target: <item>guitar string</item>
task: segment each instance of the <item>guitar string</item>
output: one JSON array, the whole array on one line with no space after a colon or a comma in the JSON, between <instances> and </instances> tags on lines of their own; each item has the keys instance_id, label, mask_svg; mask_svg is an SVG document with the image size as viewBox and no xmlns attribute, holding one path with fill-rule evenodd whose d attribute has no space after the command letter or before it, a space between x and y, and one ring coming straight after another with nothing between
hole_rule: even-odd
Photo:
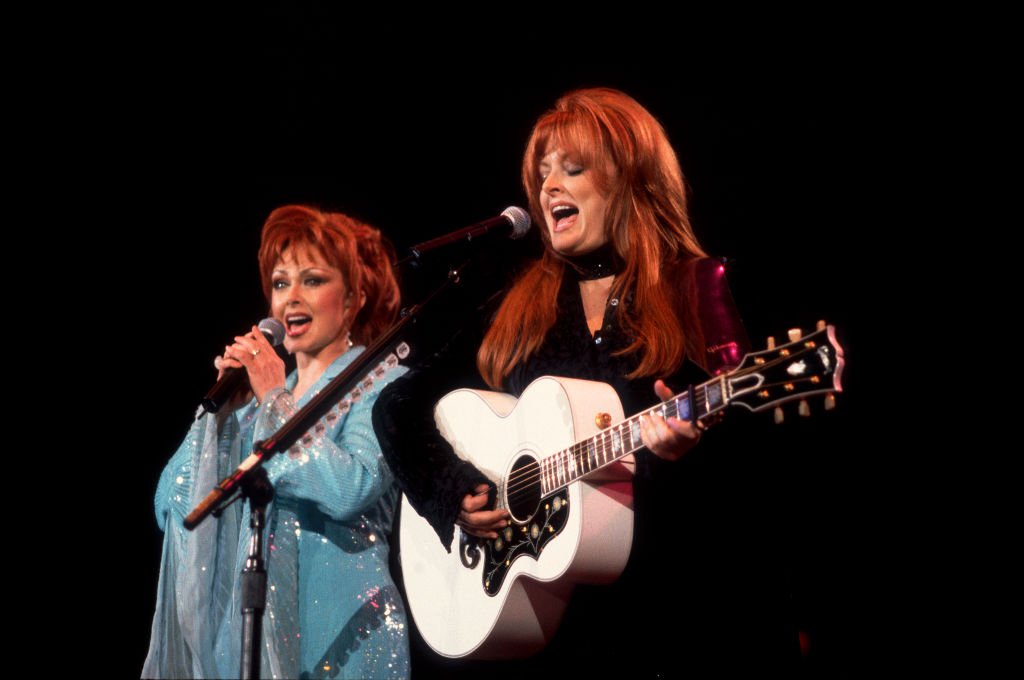
<instances>
[{"instance_id":1,"label":"guitar string","mask_svg":"<svg viewBox=\"0 0 1024 680\"><path fill-rule=\"evenodd\" d=\"M565 465L565 461L557 461L559 456L566 458L571 455L576 461L578 468L582 468L586 457L587 444L593 441L598 443L594 446L601 451L597 455L607 458L609 452L615 457L612 462L633 451L642 448L642 444L624 452L621 456L616 456L614 444L608 440L613 430L643 415L657 411L651 409L604 430L590 438L537 461L529 463L508 478L506 483L507 495L510 499L520 499L536 481L546 475L553 475L557 481L560 472L563 480L572 476L572 471L564 466L560 471L558 468ZM558 482L548 493L552 492L597 468L592 467L581 473L577 472L576 478ZM774 387L795 382L804 382L810 379L800 379L764 384L760 387ZM666 416L677 415L666 408ZM664 403L678 402L677 398ZM632 444L632 436L628 435Z\"/></svg>"},{"instance_id":2,"label":"guitar string","mask_svg":"<svg viewBox=\"0 0 1024 680\"><path fill-rule=\"evenodd\" d=\"M600 442L599 446L603 457L607 458L608 444L604 442L605 437L614 429L643 415L658 412L655 407L608 428L581 442L575 443L569 447L528 465L509 477L506 483L510 493L519 491L525 486L531 486L537 479L545 474L555 474L556 480L561 470L557 469L562 463L557 458L571 455L579 462L583 462L583 450L589 447L590 442ZM730 375L737 378L761 371L775 363L792 358L782 357L772 362L764 364L756 369L739 369ZM672 407L675 413L666 412L666 416L678 416L678 401L688 393L684 392L663 403ZM707 384L695 387L695 402L706 403ZM552 470L540 470L541 466L556 469Z\"/></svg>"},{"instance_id":3,"label":"guitar string","mask_svg":"<svg viewBox=\"0 0 1024 680\"><path fill-rule=\"evenodd\" d=\"M661 415L659 407L655 407L605 429L591 437L544 458L530 463L508 477L506 484L507 496L518 498L529 491L524 487L529 487L546 474L553 474L557 480L560 472L562 478L572 477L572 472L565 459L571 456L575 460L577 468L582 468L586 460L591 441L595 443L595 453L599 448L607 463L608 452L615 456L615 444L604 440L614 431L644 415L654 413ZM790 361L814 349L805 347L788 356L781 356L758 366L747 369L738 369L729 375L734 379L761 372L778 364ZM678 416L678 403L688 392L683 392L664 402L666 417ZM706 403L707 385L716 384L716 379L695 388L695 401L702 405ZM811 378L804 378L799 380L787 380L780 382L760 385L762 388L806 381ZM554 489L561 488L565 484L560 482ZM565 472L556 468L564 464ZM642 444L629 451L640 449ZM563 457L562 461L557 460L559 456ZM621 431L618 438L622 441ZM632 434L628 439L632 443ZM592 467L588 472L596 468Z\"/></svg>"},{"instance_id":4,"label":"guitar string","mask_svg":"<svg viewBox=\"0 0 1024 680\"><path fill-rule=\"evenodd\" d=\"M643 446L642 441L637 443L627 429L624 437L619 433L620 444L616 447L613 431L630 421L623 421L623 423L613 427L588 440L579 443L552 456L526 464L514 476L510 476L506 484L506 497L510 504L525 498L553 493L591 472L619 459ZM542 485L540 492L535 490L536 481L546 477L552 481L551 487L545 492ZM604 458L604 462L596 465L588 462L588 454L593 461ZM666 409L666 416L674 415L673 409ZM775 387L792 381L769 384ZM567 459L571 456L575 463L574 467ZM558 460L560 454L562 459ZM610 455L612 460L608 461Z\"/></svg>"},{"instance_id":5,"label":"guitar string","mask_svg":"<svg viewBox=\"0 0 1024 680\"><path fill-rule=\"evenodd\" d=\"M633 438L629 428L623 427L631 424L642 416L655 413L662 415L661 409L656 406L601 431L592 437L572 445L552 455L530 463L508 477L506 487L510 496L514 494L519 495L525 486L531 486L539 478L545 474L559 474L556 470L539 470L546 462L550 468L561 464L556 460L558 456L571 457L576 461L576 467L583 468L590 452L590 443L594 444L594 458L605 458L605 463L612 462L608 460L609 456L615 456L615 444L611 441L604 441L614 437L614 431L619 430L620 450L626 439L632 444ZM679 410L678 403L687 397L688 392L683 392L664 402L664 417L678 417ZM703 405L706 398L706 389L698 386L695 390L695 400ZM630 447L630 451L637 450L641 445Z\"/></svg>"}]
</instances>

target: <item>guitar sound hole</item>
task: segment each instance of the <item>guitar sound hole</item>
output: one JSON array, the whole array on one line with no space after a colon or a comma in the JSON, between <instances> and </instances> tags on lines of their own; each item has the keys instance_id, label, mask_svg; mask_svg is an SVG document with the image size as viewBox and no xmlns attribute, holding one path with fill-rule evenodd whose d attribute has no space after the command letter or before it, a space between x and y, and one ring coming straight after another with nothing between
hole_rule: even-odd
<instances>
[{"instance_id":1,"label":"guitar sound hole","mask_svg":"<svg viewBox=\"0 0 1024 680\"><path fill-rule=\"evenodd\" d=\"M541 489L538 463L533 457L525 455L516 460L508 477L506 496L508 509L512 517L516 522L525 523L536 513L541 497Z\"/></svg>"}]
</instances>

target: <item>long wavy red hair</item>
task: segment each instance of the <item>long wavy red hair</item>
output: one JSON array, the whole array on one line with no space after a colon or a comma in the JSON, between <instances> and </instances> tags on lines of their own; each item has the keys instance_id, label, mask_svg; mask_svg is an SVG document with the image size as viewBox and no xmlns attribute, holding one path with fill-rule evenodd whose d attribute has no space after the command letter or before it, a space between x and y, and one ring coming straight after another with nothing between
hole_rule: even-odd
<instances>
[{"instance_id":1,"label":"long wavy red hair","mask_svg":"<svg viewBox=\"0 0 1024 680\"><path fill-rule=\"evenodd\" d=\"M671 302L687 292L671 288L679 283L662 279L662 264L706 256L694 235L688 215L684 177L677 158L660 123L639 103L620 91L604 88L576 90L565 95L536 122L523 155L522 179L534 219L547 246L542 257L521 275L504 299L478 353L477 362L481 375L490 386L498 390L515 365L528 360L541 346L545 336L556 320L557 296L565 270L565 260L552 249L540 204L542 183L540 159L558 148L578 159L609 202L606 226L611 243L626 265L615 281L610 295L624 299L626 291L633 291L633 304L622 314L623 327L633 340L621 353L640 355L637 367L628 377L669 375L680 366L688 351L698 362L704 357L695 344L699 335L693 315L679 312ZM678 328L678 333L665 333L666 328Z\"/></svg>"},{"instance_id":2,"label":"long wavy red hair","mask_svg":"<svg viewBox=\"0 0 1024 680\"><path fill-rule=\"evenodd\" d=\"M286 205L272 211L263 228L258 258L263 288L267 300L271 301L272 271L286 249L293 248L313 248L329 263L341 271L346 286L356 300L366 299L352 321L350 331L353 342L369 344L394 322L400 308L400 289L391 264L395 258L392 243L378 230L345 214L324 212L304 205Z\"/></svg>"}]
</instances>

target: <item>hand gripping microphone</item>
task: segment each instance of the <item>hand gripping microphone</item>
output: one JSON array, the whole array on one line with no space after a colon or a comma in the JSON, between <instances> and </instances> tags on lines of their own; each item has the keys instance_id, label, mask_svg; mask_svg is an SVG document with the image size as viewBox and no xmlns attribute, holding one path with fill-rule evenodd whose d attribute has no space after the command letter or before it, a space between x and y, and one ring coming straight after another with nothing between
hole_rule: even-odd
<instances>
[{"instance_id":1,"label":"hand gripping microphone","mask_svg":"<svg viewBox=\"0 0 1024 680\"><path fill-rule=\"evenodd\" d=\"M199 417L208 413L215 413L240 390L249 389L249 383L247 373L244 368L229 368L225 369L222 376L203 398L202 403L203 412ZM258 328L272 345L276 347L282 343L285 335L284 325L275 318L266 318L259 322Z\"/></svg>"}]
</instances>

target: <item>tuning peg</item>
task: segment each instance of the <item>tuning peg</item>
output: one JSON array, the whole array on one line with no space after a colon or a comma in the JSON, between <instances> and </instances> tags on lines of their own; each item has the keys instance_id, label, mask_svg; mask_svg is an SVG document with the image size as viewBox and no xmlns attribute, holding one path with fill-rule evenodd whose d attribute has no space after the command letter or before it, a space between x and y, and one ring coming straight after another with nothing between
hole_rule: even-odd
<instances>
[{"instance_id":1,"label":"tuning peg","mask_svg":"<svg viewBox=\"0 0 1024 680\"><path fill-rule=\"evenodd\" d=\"M836 407L836 402L834 394L830 392L826 395L825 400L825 410L832 410Z\"/></svg>"},{"instance_id":2,"label":"tuning peg","mask_svg":"<svg viewBox=\"0 0 1024 680\"><path fill-rule=\"evenodd\" d=\"M818 320L816 326L816 330L821 331L819 330L824 330L827 326L826 322L823 320Z\"/></svg>"},{"instance_id":3,"label":"tuning peg","mask_svg":"<svg viewBox=\"0 0 1024 680\"><path fill-rule=\"evenodd\" d=\"M800 401L798 407L798 412L800 416L805 417L809 417L811 414L809 405L807 401L804 399Z\"/></svg>"},{"instance_id":4,"label":"tuning peg","mask_svg":"<svg viewBox=\"0 0 1024 680\"><path fill-rule=\"evenodd\" d=\"M771 350L775 348L775 340L774 336L768 336L766 344L767 349Z\"/></svg>"},{"instance_id":5,"label":"tuning peg","mask_svg":"<svg viewBox=\"0 0 1024 680\"><path fill-rule=\"evenodd\" d=\"M793 328L788 330L788 337L790 342L794 342L798 340L803 336L802 332L800 328Z\"/></svg>"},{"instance_id":6,"label":"tuning peg","mask_svg":"<svg viewBox=\"0 0 1024 680\"><path fill-rule=\"evenodd\" d=\"M784 414L783 410L780 405L774 408L774 421L776 425L784 423Z\"/></svg>"}]
</instances>

